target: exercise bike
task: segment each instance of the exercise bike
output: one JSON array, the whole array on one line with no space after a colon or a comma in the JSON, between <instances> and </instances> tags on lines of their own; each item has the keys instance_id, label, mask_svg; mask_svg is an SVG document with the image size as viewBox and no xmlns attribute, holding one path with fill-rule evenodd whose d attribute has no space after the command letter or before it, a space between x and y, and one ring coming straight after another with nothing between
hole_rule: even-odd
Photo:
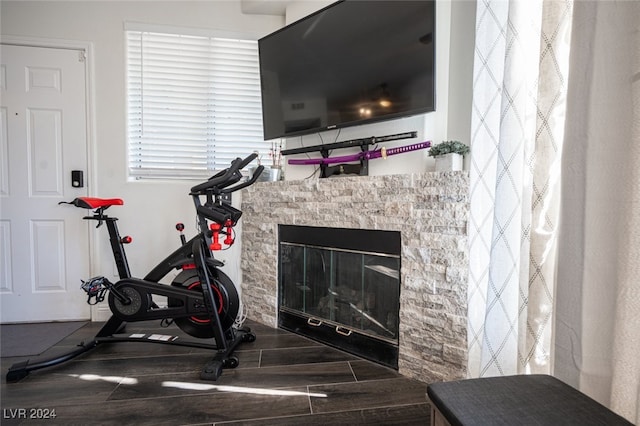
<instances>
[{"instance_id":1,"label":"exercise bike","mask_svg":"<svg viewBox=\"0 0 640 426\"><path fill-rule=\"evenodd\" d=\"M231 279L219 269L224 264L213 256L213 251L222 249L223 244L229 246L234 242L234 228L243 213L231 205L228 195L253 184L265 168L259 165L248 180L241 182L243 176L240 171L258 156L254 153L244 159L236 158L228 168L214 175L206 181L191 188L190 192L196 209L199 233L188 242L183 233L184 225L179 224L175 227L180 233L181 246L157 265L142 279L131 277L124 246L132 241L130 237L120 235L115 218L104 213L111 206L123 205L123 200L82 197L68 203L80 208L93 210L93 214L82 219L97 221L97 228L106 223L113 254L120 280L114 283L101 276L83 281L81 287L88 295L87 303L94 305L107 299L112 315L91 341L82 343L72 351L52 358L16 363L7 371L6 382L18 382L32 371L60 364L91 350L101 344L119 342L147 342L210 349L215 351L215 355L204 367L199 377L204 380L217 380L224 368L236 368L240 361L232 353L240 343L255 341L256 337L248 327L242 327L242 314L238 293ZM184 340L176 336L165 336L137 334L123 334L126 323L161 319L161 325L167 326L173 323L190 336L202 339L215 339L215 344ZM158 282L175 269L181 270L169 285ZM154 301L153 296L166 296L166 306L160 307Z\"/></svg>"}]
</instances>

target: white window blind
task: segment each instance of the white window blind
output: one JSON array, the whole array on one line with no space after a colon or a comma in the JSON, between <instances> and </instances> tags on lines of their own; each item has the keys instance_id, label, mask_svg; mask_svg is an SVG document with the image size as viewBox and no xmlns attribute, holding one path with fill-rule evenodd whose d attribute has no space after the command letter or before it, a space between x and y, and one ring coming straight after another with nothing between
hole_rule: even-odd
<instances>
[{"instance_id":1,"label":"white window blind","mask_svg":"<svg viewBox=\"0 0 640 426\"><path fill-rule=\"evenodd\" d=\"M255 151L262 153L269 151L269 143L263 141L258 50L257 41L141 31L126 31L127 55L127 80L129 173L132 178L201 178L210 176L213 171L226 168L235 157L243 157Z\"/></svg>"}]
</instances>

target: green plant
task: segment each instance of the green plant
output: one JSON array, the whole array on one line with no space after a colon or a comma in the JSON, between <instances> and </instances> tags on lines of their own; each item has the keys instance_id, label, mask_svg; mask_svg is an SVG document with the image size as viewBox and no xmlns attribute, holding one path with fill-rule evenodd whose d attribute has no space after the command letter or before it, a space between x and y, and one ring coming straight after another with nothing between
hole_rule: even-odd
<instances>
[{"instance_id":1,"label":"green plant","mask_svg":"<svg viewBox=\"0 0 640 426\"><path fill-rule=\"evenodd\" d=\"M470 151L470 147L458 141L443 141L442 143L432 146L429 150L429 156L434 157L444 155L450 153L457 153L462 155L466 154Z\"/></svg>"}]
</instances>

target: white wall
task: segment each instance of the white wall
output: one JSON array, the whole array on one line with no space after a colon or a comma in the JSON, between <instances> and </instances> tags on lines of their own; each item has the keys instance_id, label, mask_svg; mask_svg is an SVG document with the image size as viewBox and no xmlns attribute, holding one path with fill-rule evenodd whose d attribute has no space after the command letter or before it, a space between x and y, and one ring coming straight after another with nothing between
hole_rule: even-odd
<instances>
[{"instance_id":1,"label":"white wall","mask_svg":"<svg viewBox=\"0 0 640 426\"><path fill-rule=\"evenodd\" d=\"M33 38L83 41L93 43L93 81L95 90L93 94L94 122L93 180L89 182L89 196L124 198L125 207L112 207L109 213L120 218L118 224L123 235L130 234L134 242L126 248L133 276L143 276L159 261L179 245L178 235L174 228L175 223L184 221L188 237L195 235L195 214L188 190L195 182L128 182L126 166L125 65L123 24L127 22L250 33L259 38L279 28L285 23L282 16L254 15L242 15L239 0L226 1L173 1L164 2L142 1L42 1L1 1L1 35L21 36ZM92 260L92 274L117 277L106 236L105 227L93 231L98 245ZM235 280L239 280L239 248L234 247L231 251L221 253L219 257L228 261L226 272Z\"/></svg>"},{"instance_id":2,"label":"white wall","mask_svg":"<svg viewBox=\"0 0 640 426\"><path fill-rule=\"evenodd\" d=\"M475 39L475 1L436 1L436 111L416 116L330 131L286 139L286 148L289 149L339 141L415 131L419 132L417 138L385 143L387 148L429 140L436 144L445 140L455 139L470 144L470 128L473 60L473 51ZM423 150L390 157L385 160L373 161L369 163L369 175L417 173L435 170L435 161ZM333 2L315 0L295 2L288 7L286 13L286 22L289 24ZM318 166L287 166L286 160L294 158L307 158L306 154L286 156L284 163L285 180L305 179L313 175ZM342 149L340 155L359 152L359 149Z\"/></svg>"},{"instance_id":3,"label":"white wall","mask_svg":"<svg viewBox=\"0 0 640 426\"><path fill-rule=\"evenodd\" d=\"M129 22L251 33L258 38L285 26L285 17L270 15L249 15L241 13L241 0L209 1L4 1L0 2L1 34L16 37L92 42L94 56L90 59L94 72L91 78L94 84L93 103L93 155L94 169L90 171L89 196L118 197L125 199L125 206L112 209L123 235L131 234L135 242L126 248L133 276L142 276L163 257L177 247L179 239L174 229L175 222L185 222L188 237L195 233L195 217L188 191L194 182L128 182L126 167L125 65L123 24ZM340 134L340 140L418 130L420 140L430 139L436 142L450 138L449 134L467 143L469 139L475 1L437 1L437 112L383 123L344 129ZM406 173L429 170L433 165L425 150L372 162L371 174ZM92 236L97 245L93 252L92 274L117 277L112 261L105 230L101 228ZM327 0L300 1L289 3L286 13L286 22L291 22L331 3ZM218 256L228 262L225 271L237 284L241 281L238 245ZM305 145L320 143L317 134L303 138ZM324 142L332 142L335 134L325 131ZM300 179L308 175L302 166L297 172ZM287 140L292 149L302 138ZM396 143L400 145L419 141L414 139ZM288 178L297 177L292 170L287 170Z\"/></svg>"}]
</instances>

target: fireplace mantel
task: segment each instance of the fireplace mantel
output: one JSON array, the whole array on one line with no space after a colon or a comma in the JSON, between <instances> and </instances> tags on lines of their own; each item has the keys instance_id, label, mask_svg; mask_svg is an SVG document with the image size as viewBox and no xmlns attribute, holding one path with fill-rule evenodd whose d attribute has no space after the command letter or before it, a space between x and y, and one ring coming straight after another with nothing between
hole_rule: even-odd
<instances>
[{"instance_id":1,"label":"fireplace mantel","mask_svg":"<svg viewBox=\"0 0 640 426\"><path fill-rule=\"evenodd\" d=\"M399 370L401 374L426 382L466 378L467 352L467 279L468 271L467 232L469 180L467 172L440 172L408 175L364 176L258 183L242 191L242 297L250 319L272 326L277 327L277 293L278 225L298 225L400 231L402 244L400 311L400 339Z\"/></svg>"}]
</instances>

